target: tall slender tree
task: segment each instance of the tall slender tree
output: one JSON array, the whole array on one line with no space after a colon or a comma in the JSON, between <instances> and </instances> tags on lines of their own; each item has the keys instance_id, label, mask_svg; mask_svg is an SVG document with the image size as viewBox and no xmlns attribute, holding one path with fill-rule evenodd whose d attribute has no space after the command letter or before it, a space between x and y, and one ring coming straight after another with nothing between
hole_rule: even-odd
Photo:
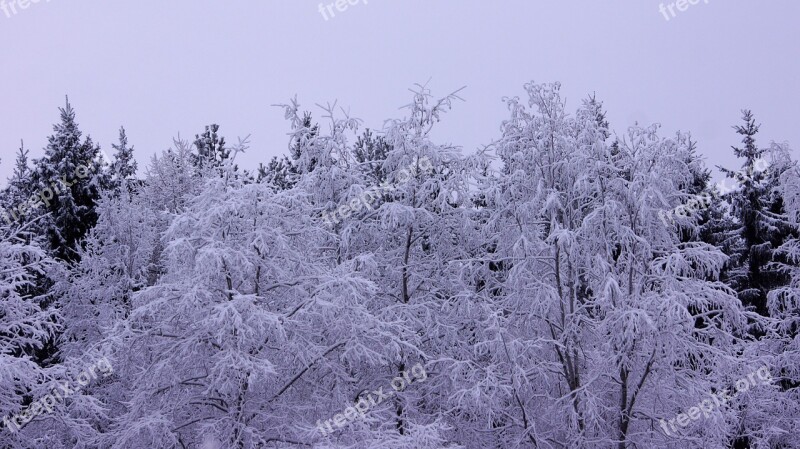
<instances>
[{"instance_id":1,"label":"tall slender tree","mask_svg":"<svg viewBox=\"0 0 800 449\"><path fill-rule=\"evenodd\" d=\"M66 106L60 109L61 122L53 126L54 132L49 138L44 157L37 161L34 177L35 192L40 193L42 210L50 214L43 226L42 230L47 239L50 250L57 258L72 262L78 258L77 247L80 241L94 225L97 219L95 208L100 197L101 187L107 183L106 167L100 157L100 148L92 142L90 137L82 138L82 134L75 119L75 112L67 98Z\"/></svg>"},{"instance_id":2,"label":"tall slender tree","mask_svg":"<svg viewBox=\"0 0 800 449\"><path fill-rule=\"evenodd\" d=\"M32 179L32 172L28 160L29 150L26 149L22 140L20 146L17 152L13 172L7 186L2 192L0 196L0 205L4 210L0 220L4 220L10 223L11 221L24 222L26 219L25 213L20 212L20 205L24 204L29 201L33 192Z\"/></svg>"},{"instance_id":3,"label":"tall slender tree","mask_svg":"<svg viewBox=\"0 0 800 449\"><path fill-rule=\"evenodd\" d=\"M121 127L119 133L119 140L117 144L112 144L112 148L115 150L114 159L109 168L109 173L110 189L118 194L121 188L133 181L137 171L137 163L134 158L133 154L134 148L128 146L128 139L124 127Z\"/></svg>"},{"instance_id":4,"label":"tall slender tree","mask_svg":"<svg viewBox=\"0 0 800 449\"><path fill-rule=\"evenodd\" d=\"M738 293L742 303L764 316L768 315L767 300L768 291L788 284L788 276L770 266L775 257L775 249L781 246L791 234L791 227L783 215L783 202L777 187L780 176L780 166L770 166L766 158L767 149L758 147L755 139L760 127L750 110L743 110L743 124L733 127L742 138L742 147L733 147L735 155L743 160L741 168L737 170L722 168L723 173L734 182L733 190L724 195L730 206L732 216L736 219L735 230L735 241L727 243L731 249L731 264L728 274L731 284Z\"/></svg>"}]
</instances>

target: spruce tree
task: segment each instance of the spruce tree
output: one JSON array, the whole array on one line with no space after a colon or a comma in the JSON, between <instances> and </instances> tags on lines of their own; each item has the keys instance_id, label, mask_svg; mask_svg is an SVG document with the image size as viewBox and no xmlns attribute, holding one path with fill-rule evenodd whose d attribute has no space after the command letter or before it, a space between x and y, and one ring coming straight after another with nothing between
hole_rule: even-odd
<instances>
[{"instance_id":1,"label":"spruce tree","mask_svg":"<svg viewBox=\"0 0 800 449\"><path fill-rule=\"evenodd\" d=\"M11 186L15 186L20 188L24 187L25 182L28 181L31 174L30 168L28 164L28 160L29 150L25 149L23 140L21 144L18 150L13 173L12 179L10 183Z\"/></svg>"},{"instance_id":2,"label":"spruce tree","mask_svg":"<svg viewBox=\"0 0 800 449\"><path fill-rule=\"evenodd\" d=\"M99 156L100 148L87 136L84 140L75 119L75 112L67 98L66 106L60 109L60 123L54 125L54 133L49 137L44 157L37 161L34 177L36 190L41 199L39 206L42 211L50 214L41 226L40 232L46 237L51 252L55 257L68 261L75 261L78 256L75 250L80 241L94 225L97 219L95 208L100 196L101 186L105 184L107 174Z\"/></svg>"},{"instance_id":3,"label":"spruce tree","mask_svg":"<svg viewBox=\"0 0 800 449\"><path fill-rule=\"evenodd\" d=\"M783 215L783 200L777 192L777 185L780 174L775 167L768 167L764 158L767 150L757 146L755 137L760 129L751 111L743 110L743 125L733 126L737 133L742 136L742 147L733 147L735 156L745 159L740 170L721 169L728 179L734 180L735 185L732 191L723 194L730 206L730 212L735 221L732 238L722 239L722 246L730 251L731 258L728 273L730 285L737 291L740 299L745 306L753 308L759 315L767 316L767 293L788 283L787 275L771 267L776 260L775 249L781 246L791 234L791 227Z\"/></svg>"},{"instance_id":4,"label":"spruce tree","mask_svg":"<svg viewBox=\"0 0 800 449\"><path fill-rule=\"evenodd\" d=\"M19 213L19 206L25 203L30 199L32 192L31 178L32 174L28 162L29 150L25 149L23 141L18 149L12 176L9 180L7 188L2 192L2 206L4 210L1 218L9 224L12 221L22 221L22 217Z\"/></svg>"},{"instance_id":5,"label":"spruce tree","mask_svg":"<svg viewBox=\"0 0 800 449\"><path fill-rule=\"evenodd\" d=\"M114 160L110 168L110 186L111 190L118 193L121 187L134 179L137 169L137 164L133 156L133 152L134 148L128 146L128 141L125 129L121 126L119 134L119 142L111 145L115 151Z\"/></svg>"}]
</instances>

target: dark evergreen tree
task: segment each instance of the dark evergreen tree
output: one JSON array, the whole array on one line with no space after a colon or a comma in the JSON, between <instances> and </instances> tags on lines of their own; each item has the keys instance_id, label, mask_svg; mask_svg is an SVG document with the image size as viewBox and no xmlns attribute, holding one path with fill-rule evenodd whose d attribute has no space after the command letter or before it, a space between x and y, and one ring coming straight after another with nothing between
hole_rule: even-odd
<instances>
[{"instance_id":1,"label":"dark evergreen tree","mask_svg":"<svg viewBox=\"0 0 800 449\"><path fill-rule=\"evenodd\" d=\"M370 129L366 129L364 133L358 137L353 150L353 154L356 160L360 165L360 170L364 173L368 180L370 185L379 185L386 181L387 177L384 169L383 164L392 147L383 136L375 136Z\"/></svg>"},{"instance_id":2,"label":"dark evergreen tree","mask_svg":"<svg viewBox=\"0 0 800 449\"><path fill-rule=\"evenodd\" d=\"M195 165L201 168L221 166L230 156L230 151L226 146L225 138L218 134L219 129L219 125L215 124L211 124L206 126L202 135L197 134L194 143L197 150L194 160Z\"/></svg>"},{"instance_id":3,"label":"dark evergreen tree","mask_svg":"<svg viewBox=\"0 0 800 449\"><path fill-rule=\"evenodd\" d=\"M9 184L12 187L24 188L29 187L30 182L31 170L28 164L28 160L29 150L25 149L24 145L24 141L21 141L21 145L18 150L13 173L12 178Z\"/></svg>"},{"instance_id":4,"label":"dark evergreen tree","mask_svg":"<svg viewBox=\"0 0 800 449\"><path fill-rule=\"evenodd\" d=\"M307 155L304 150L319 133L319 124L313 124L311 114L306 112L290 147L289 156L273 157L267 165L259 164L257 181L268 183L278 190L286 190L295 186L300 175L311 172L316 168L318 161L314 156Z\"/></svg>"},{"instance_id":5,"label":"dark evergreen tree","mask_svg":"<svg viewBox=\"0 0 800 449\"><path fill-rule=\"evenodd\" d=\"M711 183L711 172L705 165L697 150L697 142L687 136L686 144L688 148L688 156L684 161L692 176L682 188L688 197L686 203L693 205L690 212L696 219L697 226L687 226L681 229L681 237L683 242L703 242L721 247L730 237L733 223L722 200L721 194L717 185Z\"/></svg>"},{"instance_id":6,"label":"dark evergreen tree","mask_svg":"<svg viewBox=\"0 0 800 449\"><path fill-rule=\"evenodd\" d=\"M296 183L296 177L297 173L296 168L289 158L285 156L278 157L276 156L272 158L267 166L260 164L258 170L257 182L270 184L277 190L287 190L293 187Z\"/></svg>"},{"instance_id":7,"label":"dark evergreen tree","mask_svg":"<svg viewBox=\"0 0 800 449\"><path fill-rule=\"evenodd\" d=\"M88 136L82 140L82 134L75 120L75 112L67 99L65 108L60 108L61 123L54 125L54 134L49 137L44 157L36 162L36 171L33 176L35 188L41 199L39 206L44 212L48 212L49 216L43 223L40 230L48 242L50 251L55 257L68 261L73 261L79 258L75 250L80 241L98 220L95 209L100 196L101 187L107 183L107 175L103 163L99 157L100 149Z\"/></svg>"},{"instance_id":8,"label":"dark evergreen tree","mask_svg":"<svg viewBox=\"0 0 800 449\"><path fill-rule=\"evenodd\" d=\"M734 253L740 242L739 237L738 226L731 214L729 209L724 201L719 201L722 199L717 186L710 186L706 191L710 196L711 200L708 207L700 212L700 216L698 221L699 227L699 240L717 247L725 254L730 255ZM728 274L729 269L725 269L721 275L721 280L728 282L730 277Z\"/></svg>"},{"instance_id":9,"label":"dark evergreen tree","mask_svg":"<svg viewBox=\"0 0 800 449\"><path fill-rule=\"evenodd\" d=\"M5 210L6 221L21 221L23 217L19 215L19 205L23 204L29 200L32 194L32 187L31 182L32 173L28 163L29 150L25 149L23 141L18 150L13 171L12 176L9 180L7 188L2 192L2 206Z\"/></svg>"},{"instance_id":10,"label":"dark evergreen tree","mask_svg":"<svg viewBox=\"0 0 800 449\"><path fill-rule=\"evenodd\" d=\"M742 303L764 316L768 315L767 306L767 295L769 291L787 284L789 280L787 275L772 267L776 259L775 249L783 244L793 231L783 215L783 202L777 188L780 172L774 167L769 167L764 159L766 150L757 146L755 138L760 127L756 122L751 111L743 110L743 124L733 127L742 138L743 147L733 147L735 156L744 160L740 171L720 168L728 178L734 180L735 186L732 191L723 194L730 207L731 215L735 219L734 232L720 242L722 248L727 248L731 257L727 274L729 283L737 292Z\"/></svg>"},{"instance_id":11,"label":"dark evergreen tree","mask_svg":"<svg viewBox=\"0 0 800 449\"><path fill-rule=\"evenodd\" d=\"M128 146L128 141L125 129L121 126L119 136L119 142L111 145L115 151L114 160L110 167L110 190L117 192L124 185L133 181L137 170L137 164L133 156L133 152L134 148Z\"/></svg>"}]
</instances>

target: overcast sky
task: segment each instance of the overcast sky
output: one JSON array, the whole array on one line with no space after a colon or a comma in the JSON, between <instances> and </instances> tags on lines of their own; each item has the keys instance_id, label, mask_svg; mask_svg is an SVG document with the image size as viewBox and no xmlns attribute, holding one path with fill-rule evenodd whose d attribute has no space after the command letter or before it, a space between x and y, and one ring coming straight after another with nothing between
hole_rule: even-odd
<instances>
[{"instance_id":1,"label":"overcast sky","mask_svg":"<svg viewBox=\"0 0 800 449\"><path fill-rule=\"evenodd\" d=\"M561 81L570 111L593 91L605 104L613 128L619 133L634 122L663 124L663 136L678 130L692 131L709 164L735 164L729 146L739 142L731 127L739 122L741 108L751 108L763 124L760 141L765 147L770 140L789 141L796 153L800 144L798 70L800 66L800 1L704 0L683 10L659 12L660 0L575 1L513 0L362 0L342 11L320 13L320 0L253 0L229 1L191 0L42 0L23 9L17 4L0 13L0 159L0 180L8 177L21 138L38 158L68 93L83 131L108 150L116 138L119 126L124 125L137 152L141 173L151 155L169 147L174 136L192 137L214 121L229 140L251 134L252 148L239 163L248 168L286 151L288 124L275 106L297 95L302 105L318 114L314 104L336 100L369 127L380 128L384 120L402 115L398 108L409 101L408 87L426 81L437 96L465 86L464 99L444 120L438 135L470 152L498 137L500 121L507 115L502 96L524 95L523 83Z\"/></svg>"}]
</instances>

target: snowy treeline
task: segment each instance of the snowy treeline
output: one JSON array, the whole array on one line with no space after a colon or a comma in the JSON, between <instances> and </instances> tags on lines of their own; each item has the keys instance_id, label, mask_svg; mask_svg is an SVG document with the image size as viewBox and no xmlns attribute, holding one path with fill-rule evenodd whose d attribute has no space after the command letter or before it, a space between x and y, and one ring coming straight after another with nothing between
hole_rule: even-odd
<instances>
[{"instance_id":1,"label":"snowy treeline","mask_svg":"<svg viewBox=\"0 0 800 449\"><path fill-rule=\"evenodd\" d=\"M472 154L431 137L436 125L459 99L457 93L438 99L419 86L401 118L388 120L382 130L367 130L332 107L305 114L295 100L284 106L291 131L289 153L250 172L235 165L237 153L251 150L246 139L232 145L213 124L191 141L178 140L139 171L123 128L110 160L78 128L73 108L67 102L41 159L29 162L27 150L20 148L13 175L2 193L0 256L0 448L74 449L433 448L800 448L800 175L786 144L763 146L756 138L759 124L748 110L735 130L742 144L733 150L743 165L723 171L736 187L719 191L689 134L662 135L655 124L613 131L600 101L590 97L570 111L559 94L559 84L526 84L524 98L507 98L508 115L492 145ZM94 373L99 359L110 369ZM709 408L710 397L728 399Z\"/></svg>"}]
</instances>

